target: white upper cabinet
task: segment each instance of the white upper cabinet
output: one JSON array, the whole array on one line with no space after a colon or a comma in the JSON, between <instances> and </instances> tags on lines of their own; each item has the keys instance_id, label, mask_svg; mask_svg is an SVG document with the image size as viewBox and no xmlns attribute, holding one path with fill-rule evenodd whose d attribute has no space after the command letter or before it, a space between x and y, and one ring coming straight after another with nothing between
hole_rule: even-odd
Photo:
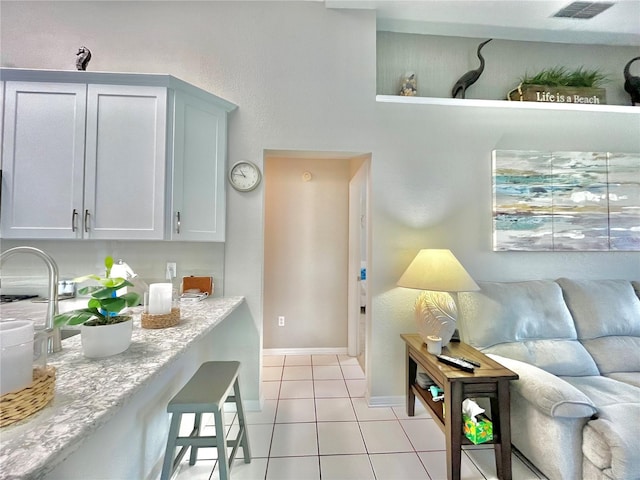
<instances>
[{"instance_id":1,"label":"white upper cabinet","mask_svg":"<svg viewBox=\"0 0 640 480\"><path fill-rule=\"evenodd\" d=\"M41 239L115 239L224 241L227 113L236 108L233 104L168 75L122 74L0 69L4 85L4 112L0 230L2 238Z\"/></svg>"},{"instance_id":2,"label":"white upper cabinet","mask_svg":"<svg viewBox=\"0 0 640 480\"><path fill-rule=\"evenodd\" d=\"M86 98L86 85L13 82L5 82L5 105L2 166L2 193L0 218L2 238L81 238L79 217L83 210L83 189Z\"/></svg>"},{"instance_id":3,"label":"white upper cabinet","mask_svg":"<svg viewBox=\"0 0 640 480\"><path fill-rule=\"evenodd\" d=\"M171 240L196 241L225 241L225 183L226 145L226 111L215 103L204 102L200 99L182 92L176 92L175 99L173 166L170 197L171 201L170 210L172 217L168 224L172 226L168 236Z\"/></svg>"},{"instance_id":4,"label":"white upper cabinet","mask_svg":"<svg viewBox=\"0 0 640 480\"><path fill-rule=\"evenodd\" d=\"M86 238L99 239L164 239L164 191L166 151L167 88L157 87L112 85L89 85L87 100L87 123L85 165L83 233Z\"/></svg>"}]
</instances>

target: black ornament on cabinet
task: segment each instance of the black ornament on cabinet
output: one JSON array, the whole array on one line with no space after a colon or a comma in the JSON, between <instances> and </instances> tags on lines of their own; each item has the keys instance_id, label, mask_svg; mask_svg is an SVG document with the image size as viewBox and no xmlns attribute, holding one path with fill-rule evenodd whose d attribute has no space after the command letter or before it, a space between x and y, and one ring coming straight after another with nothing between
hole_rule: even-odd
<instances>
[{"instance_id":1,"label":"black ornament on cabinet","mask_svg":"<svg viewBox=\"0 0 640 480\"><path fill-rule=\"evenodd\" d=\"M630 67L632 63L640 59L640 57L635 57L626 64L624 68L624 76L625 80L624 87L625 91L630 95L632 105L640 104L640 76L634 76L630 74Z\"/></svg>"},{"instance_id":2,"label":"black ornament on cabinet","mask_svg":"<svg viewBox=\"0 0 640 480\"><path fill-rule=\"evenodd\" d=\"M85 46L81 46L78 51L76 55L77 56L76 60L76 64L77 70L85 71L91 58L91 53L89 49Z\"/></svg>"},{"instance_id":3,"label":"black ornament on cabinet","mask_svg":"<svg viewBox=\"0 0 640 480\"><path fill-rule=\"evenodd\" d=\"M493 39L489 39L479 44L477 50L477 55L480 61L480 65L477 69L468 71L457 81L452 89L452 98L456 98L460 94L461 94L460 98L464 99L465 97L466 89L477 81L484 70L485 62L484 58L480 52L483 47Z\"/></svg>"}]
</instances>

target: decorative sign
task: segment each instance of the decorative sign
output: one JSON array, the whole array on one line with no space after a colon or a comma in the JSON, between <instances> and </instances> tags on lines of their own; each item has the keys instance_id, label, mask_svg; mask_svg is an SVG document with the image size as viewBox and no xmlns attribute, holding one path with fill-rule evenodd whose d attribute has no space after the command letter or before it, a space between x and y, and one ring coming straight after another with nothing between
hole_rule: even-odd
<instances>
[{"instance_id":1,"label":"decorative sign","mask_svg":"<svg viewBox=\"0 0 640 480\"><path fill-rule=\"evenodd\" d=\"M554 152L495 150L493 154L493 193L494 251L518 250L523 251L640 251L640 154L588 152Z\"/></svg>"},{"instance_id":2,"label":"decorative sign","mask_svg":"<svg viewBox=\"0 0 640 480\"><path fill-rule=\"evenodd\" d=\"M606 104L606 91L602 88L572 87L554 87L538 85L524 85L520 84L516 89L510 91L508 95L508 100L556 103L590 104L595 105L602 105Z\"/></svg>"}]
</instances>

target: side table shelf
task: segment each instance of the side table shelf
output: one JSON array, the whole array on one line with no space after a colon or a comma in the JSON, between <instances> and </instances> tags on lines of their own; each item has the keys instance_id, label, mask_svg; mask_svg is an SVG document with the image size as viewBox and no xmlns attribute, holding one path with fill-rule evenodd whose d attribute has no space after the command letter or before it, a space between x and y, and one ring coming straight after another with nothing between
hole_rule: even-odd
<instances>
[{"instance_id":1,"label":"side table shelf","mask_svg":"<svg viewBox=\"0 0 640 480\"><path fill-rule=\"evenodd\" d=\"M401 338L406 342L407 416L415 416L415 397L420 399L445 434L447 453L447 475L449 480L460 480L461 446L473 443L462 433L462 403L465 398L488 397L491 405L490 416L493 423L494 438L492 442L495 452L497 476L501 479L510 480L512 475L511 468L510 402L509 381L517 379L518 375L472 347L462 342L450 344L442 349L444 354L468 358L479 362L481 366L475 369L475 373L469 373L438 361L435 355L428 353L420 336L416 334L402 334ZM434 402L429 390L421 388L416 382L418 366L445 392L443 401Z\"/></svg>"},{"instance_id":2,"label":"side table shelf","mask_svg":"<svg viewBox=\"0 0 640 480\"><path fill-rule=\"evenodd\" d=\"M440 428L444 431L444 422L443 401L434 402L429 391L422 388L418 384L413 384L411 387L413 391L415 396L419 398L428 410L440 420L440 422L436 422Z\"/></svg>"}]
</instances>

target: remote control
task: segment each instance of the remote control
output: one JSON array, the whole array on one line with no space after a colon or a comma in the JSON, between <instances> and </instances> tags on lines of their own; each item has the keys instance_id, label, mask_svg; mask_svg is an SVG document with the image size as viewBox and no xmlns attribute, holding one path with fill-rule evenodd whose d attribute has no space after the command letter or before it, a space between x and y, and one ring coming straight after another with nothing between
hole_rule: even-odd
<instances>
[{"instance_id":1,"label":"remote control","mask_svg":"<svg viewBox=\"0 0 640 480\"><path fill-rule=\"evenodd\" d=\"M452 366L460 369L467 372L474 373L474 365L467 362L454 357L452 357L445 355L436 355L437 359L441 362Z\"/></svg>"},{"instance_id":2,"label":"remote control","mask_svg":"<svg viewBox=\"0 0 640 480\"><path fill-rule=\"evenodd\" d=\"M461 360L471 364L475 366L476 367L480 367L481 365L480 363L474 360L463 357L455 357Z\"/></svg>"}]
</instances>

